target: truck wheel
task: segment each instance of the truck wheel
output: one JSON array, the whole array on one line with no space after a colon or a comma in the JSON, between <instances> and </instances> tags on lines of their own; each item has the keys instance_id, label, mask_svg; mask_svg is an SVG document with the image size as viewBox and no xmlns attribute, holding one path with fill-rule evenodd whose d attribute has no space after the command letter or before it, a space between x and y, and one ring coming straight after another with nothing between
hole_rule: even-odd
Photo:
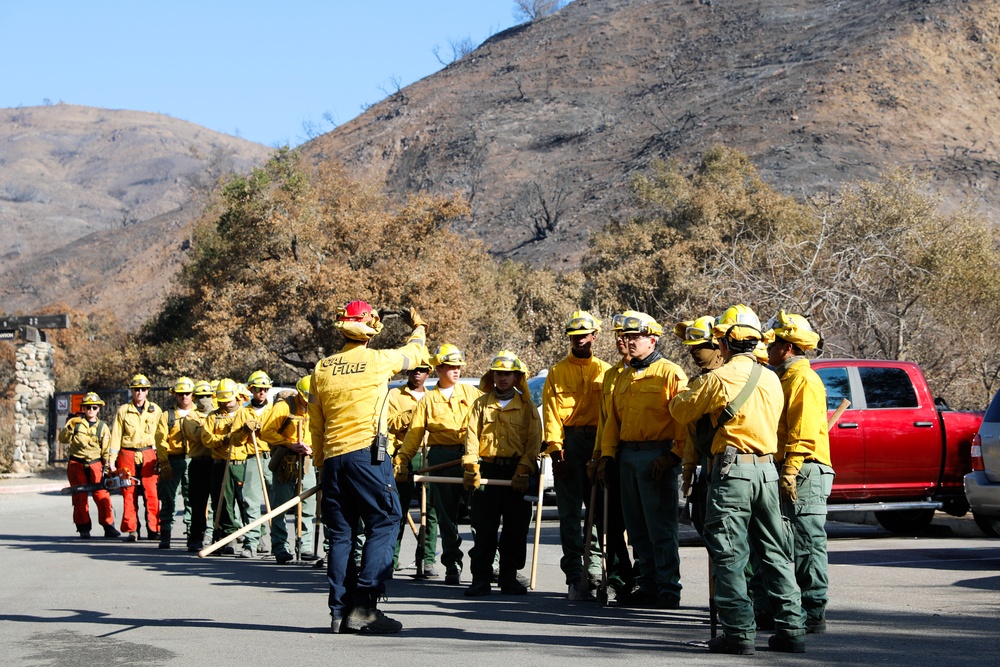
<instances>
[{"instance_id":1,"label":"truck wheel","mask_svg":"<svg viewBox=\"0 0 1000 667\"><path fill-rule=\"evenodd\" d=\"M933 519L936 510L930 509L916 510L892 511L875 512L876 519L881 526L891 532L906 535L914 535L922 533L929 525Z\"/></svg>"},{"instance_id":2,"label":"truck wheel","mask_svg":"<svg viewBox=\"0 0 1000 667\"><path fill-rule=\"evenodd\" d=\"M973 516L976 524L988 537L1000 538L1000 518L994 517L986 516L973 512Z\"/></svg>"}]
</instances>

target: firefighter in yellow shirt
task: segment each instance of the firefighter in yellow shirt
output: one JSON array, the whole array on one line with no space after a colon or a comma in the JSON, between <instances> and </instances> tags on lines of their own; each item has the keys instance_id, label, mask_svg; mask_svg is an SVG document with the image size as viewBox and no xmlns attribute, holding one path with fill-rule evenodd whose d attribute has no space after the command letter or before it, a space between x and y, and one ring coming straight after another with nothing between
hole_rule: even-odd
<instances>
[{"instance_id":1,"label":"firefighter in yellow shirt","mask_svg":"<svg viewBox=\"0 0 1000 667\"><path fill-rule=\"evenodd\" d=\"M608 516L606 522L607 528L605 549L608 585L616 598L629 596L635 588L635 578L628 546L622 508L620 480L617 470L617 464L613 459L606 463L603 493L607 494ZM619 361L605 372L602 382L600 416L593 454L588 466L588 477L592 483L597 483L596 471L601 459L601 444L603 431L607 416L612 407L612 401L616 380L627 367L630 359L626 340L621 334L624 318L634 315L635 311L627 310L620 314L615 314L612 319L612 328L614 332L616 347L620 357ZM603 503L599 503L598 525L604 525Z\"/></svg>"},{"instance_id":2,"label":"firefighter in yellow shirt","mask_svg":"<svg viewBox=\"0 0 1000 667\"><path fill-rule=\"evenodd\" d=\"M143 374L136 374L130 382L132 400L118 409L112 428L110 447L112 459L116 460L115 467L126 471L140 481L144 493L136 494L136 486L129 486L122 489L124 507L121 531L126 534L124 541L135 542L138 538L138 512L140 495L144 498L148 540L159 540L159 501L157 491L158 476L156 471L155 434L161 411L156 404L148 401L148 394L151 387L150 381Z\"/></svg>"},{"instance_id":3,"label":"firefighter in yellow shirt","mask_svg":"<svg viewBox=\"0 0 1000 667\"><path fill-rule=\"evenodd\" d=\"M273 476L271 506L281 505L303 491L316 486L316 474L312 459L311 435L309 431L307 410L311 376L304 376L297 382L295 394L274 401L260 437L269 443L271 453L270 470ZM301 561L315 561L318 557L314 551L314 524L316 503L314 495L301 503L301 536L299 532L299 511L295 510L296 518L294 550ZM273 519L271 525L271 545L277 564L283 564L293 560L286 520L283 516ZM301 490L299 485L301 471Z\"/></svg>"},{"instance_id":4,"label":"firefighter in yellow shirt","mask_svg":"<svg viewBox=\"0 0 1000 667\"><path fill-rule=\"evenodd\" d=\"M218 527L213 530L212 542L216 542L239 529L242 525L235 512L237 496L241 491L244 481L247 454L243 446L237 447L230 437L240 405L239 388L235 381L229 378L223 378L218 383L215 393L215 399L219 407L206 417L200 428L200 439L205 448L212 452L211 499L215 523ZM223 555L231 555L236 552L231 543L212 553Z\"/></svg>"},{"instance_id":5,"label":"firefighter in yellow shirt","mask_svg":"<svg viewBox=\"0 0 1000 667\"><path fill-rule=\"evenodd\" d=\"M591 590L598 588L601 577L601 555L594 524L591 529L594 533L589 554L583 553L586 542L582 527L581 505L590 513L591 484L586 474L587 464L593 452L600 412L601 389L605 372L611 365L593 356L592 347L600 330L600 322L587 311L575 311L566 324L566 333L570 341L570 354L554 365L547 374L542 393L542 412L545 449L543 453L551 458L560 527L560 541L562 549L561 568L565 576L570 600L591 599ZM580 587L581 574L586 568L590 587Z\"/></svg>"},{"instance_id":6,"label":"firefighter in yellow shirt","mask_svg":"<svg viewBox=\"0 0 1000 667\"><path fill-rule=\"evenodd\" d=\"M745 571L752 550L759 559L760 569L775 609L776 634L769 639L770 649L785 652L804 652L805 621L778 500L778 472L773 462L777 447L777 430L784 403L780 382L775 374L759 365L753 354L762 337L760 322L751 309L741 304L726 310L713 329L726 364L701 378L670 401L670 414L682 424L690 424L708 413L717 429L711 443L712 458L704 536L713 564L715 580L715 599L724 634L709 641L710 652L746 655L755 653L756 626Z\"/></svg>"},{"instance_id":7,"label":"firefighter in yellow shirt","mask_svg":"<svg viewBox=\"0 0 1000 667\"><path fill-rule=\"evenodd\" d=\"M387 407L388 381L393 375L418 365L426 340L424 321L411 309L405 319L414 328L404 347L393 350L370 350L367 343L384 328L377 313L365 301L354 301L339 309L335 326L348 339L340 351L318 362L312 374L308 414L313 449L323 449L322 494L322 516L330 532L328 579L330 586L328 601L332 619L331 633L385 634L399 632L403 624L386 616L376 605L385 590L385 581L391 577L393 546L401 514L391 460L387 453ZM366 538L359 567L348 570L353 539L360 521L365 522Z\"/></svg>"},{"instance_id":8,"label":"firefighter in yellow shirt","mask_svg":"<svg viewBox=\"0 0 1000 667\"><path fill-rule=\"evenodd\" d=\"M782 512L792 525L794 537L795 572L801 595L807 633L823 633L826 629L825 611L828 600L828 572L827 539L825 528L827 500L832 490L834 475L831 461L827 417L828 408L824 383L810 365L805 353L816 348L821 338L804 317L779 311L765 334L770 362L780 379L785 401L777 432L778 440L777 459L780 465L779 491L782 498Z\"/></svg>"},{"instance_id":9,"label":"firefighter in yellow shirt","mask_svg":"<svg viewBox=\"0 0 1000 667\"><path fill-rule=\"evenodd\" d=\"M160 501L159 519L160 523L160 549L170 549L172 527L176 508L177 491L185 477L187 467L188 441L183 430L183 420L193 408L194 381L190 378L181 376L169 391L174 395L175 407L161 412L155 436L156 450L159 472L158 494ZM189 498L184 487L182 497L185 507L189 505Z\"/></svg>"},{"instance_id":10,"label":"firefighter in yellow shirt","mask_svg":"<svg viewBox=\"0 0 1000 667\"><path fill-rule=\"evenodd\" d=\"M462 477L460 466L468 418L474 403L483 393L474 386L459 382L465 359L461 351L453 344L444 344L437 349L431 360L438 376L438 385L426 394L417 405L401 449L397 456L398 461L397 470L401 475L406 473L426 434L428 450L428 465L435 466L451 462L455 464L435 472L439 476ZM433 495L442 545L442 563L445 568L445 583L451 585L461 584L462 560L461 539L458 526L462 489L455 485L439 484L434 490Z\"/></svg>"},{"instance_id":11,"label":"firefighter in yellow shirt","mask_svg":"<svg viewBox=\"0 0 1000 667\"><path fill-rule=\"evenodd\" d=\"M490 594L494 561L499 550L499 589L505 594L524 595L528 590L516 575L526 562L526 543L532 505L524 499L531 475L536 472L541 445L541 421L531 400L526 378L528 367L511 352L502 350L493 359L479 386L486 394L476 400L469 415L463 459L465 489L474 492L469 509L475 544L470 551L472 582L464 594L471 597ZM509 487L479 484L482 478L493 480L512 480Z\"/></svg>"},{"instance_id":12,"label":"firefighter in yellow shirt","mask_svg":"<svg viewBox=\"0 0 1000 667\"><path fill-rule=\"evenodd\" d=\"M67 474L70 486L101 483L106 469L110 468L110 429L99 417L100 408L106 404L95 392L86 394L81 404L84 416L75 416L68 420L59 435L59 442L69 445ZM99 523L103 526L105 537L117 537L121 535L114 525L115 521L110 493L104 488L91 492L97 505ZM82 539L89 539L92 527L87 492L72 495L74 522Z\"/></svg>"},{"instance_id":13,"label":"firefighter in yellow shirt","mask_svg":"<svg viewBox=\"0 0 1000 667\"><path fill-rule=\"evenodd\" d=\"M412 421L414 411L418 403L426 394L425 384L431 368L429 360L424 358L418 366L407 371L407 384L391 389L389 393L389 442L390 452L394 457L394 465L398 467L398 457ZM432 579L441 575L435 568L438 524L434 498L435 489L433 484L422 484L426 510L424 519L425 529L423 544L417 547L415 557L418 575ZM401 569L398 560L402 539L408 527L407 514L414 495L420 488L408 479L408 470L406 476L400 475L396 479L403 516L398 529L393 559L393 570ZM411 467L420 469L426 465L422 446L411 459Z\"/></svg>"},{"instance_id":14,"label":"firefighter in yellow shirt","mask_svg":"<svg viewBox=\"0 0 1000 667\"><path fill-rule=\"evenodd\" d=\"M238 497L242 499L241 508L244 523L253 522L261 516L266 490L269 500L272 493L272 476L269 466L270 450L268 442L261 435L261 429L268 420L271 404L268 399L268 392L273 383L265 371L257 370L250 375L246 384L250 397L249 403L240 408L234 420L231 437L246 451L246 467L243 488ZM260 553L270 553L269 523L265 523L245 533L243 548L238 555L242 558L254 558Z\"/></svg>"},{"instance_id":15,"label":"firefighter in yellow shirt","mask_svg":"<svg viewBox=\"0 0 1000 667\"><path fill-rule=\"evenodd\" d=\"M670 609L679 608L681 591L679 560L677 466L680 462L685 439L684 430L669 414L668 401L687 386L687 377L678 366L662 357L656 346L663 329L652 317L643 313L636 313L623 319L622 337L626 340L630 358L629 365L617 379L602 437L602 468L597 469L599 476L607 480L607 467L611 459L617 460L625 525L639 568L637 587L631 594L618 597L618 605Z\"/></svg>"},{"instance_id":16,"label":"firefighter in yellow shirt","mask_svg":"<svg viewBox=\"0 0 1000 667\"><path fill-rule=\"evenodd\" d=\"M188 488L188 503L191 519L187 539L187 552L197 553L204 545L204 536L207 524L208 504L211 493L212 453L203 443L201 437L201 425L215 408L214 393L209 383L203 380L196 383L193 390L194 406L181 421L181 429L188 446L188 466L187 470Z\"/></svg>"}]
</instances>

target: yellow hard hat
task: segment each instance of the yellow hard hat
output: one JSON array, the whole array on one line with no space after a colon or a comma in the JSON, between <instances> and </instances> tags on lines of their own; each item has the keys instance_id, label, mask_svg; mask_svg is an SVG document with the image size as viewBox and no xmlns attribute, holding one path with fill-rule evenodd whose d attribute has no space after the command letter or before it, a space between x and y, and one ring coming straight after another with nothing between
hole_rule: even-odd
<instances>
[{"instance_id":1,"label":"yellow hard hat","mask_svg":"<svg viewBox=\"0 0 1000 667\"><path fill-rule=\"evenodd\" d=\"M311 375L306 375L299 379L299 380L296 384L296 389L299 394L304 400L308 401L310 399Z\"/></svg>"},{"instance_id":2,"label":"yellow hard hat","mask_svg":"<svg viewBox=\"0 0 1000 667\"><path fill-rule=\"evenodd\" d=\"M228 403L237 397L237 393L239 390L237 383L233 380L229 378L224 378L219 380L215 393L215 397L220 404Z\"/></svg>"},{"instance_id":3,"label":"yellow hard hat","mask_svg":"<svg viewBox=\"0 0 1000 667\"><path fill-rule=\"evenodd\" d=\"M628 311L632 313L623 317L621 334L637 333L660 337L663 332L662 326L657 323L652 317L644 313L633 311Z\"/></svg>"},{"instance_id":4,"label":"yellow hard hat","mask_svg":"<svg viewBox=\"0 0 1000 667\"><path fill-rule=\"evenodd\" d=\"M142 374L135 374L131 380L129 386L131 388L150 388L151 384L147 377Z\"/></svg>"},{"instance_id":5,"label":"yellow hard hat","mask_svg":"<svg viewBox=\"0 0 1000 667\"><path fill-rule=\"evenodd\" d=\"M94 392L88 392L85 396L81 402L81 405L91 405L104 406L105 402Z\"/></svg>"},{"instance_id":6,"label":"yellow hard hat","mask_svg":"<svg viewBox=\"0 0 1000 667\"><path fill-rule=\"evenodd\" d=\"M716 319L711 316L703 316L691 321L683 321L675 325L674 330L674 334L681 339L684 345L714 344L713 335L713 329Z\"/></svg>"},{"instance_id":7,"label":"yellow hard hat","mask_svg":"<svg viewBox=\"0 0 1000 667\"><path fill-rule=\"evenodd\" d=\"M255 387L266 388L272 388L272 382L268 375L262 370L257 370L250 375L246 383L247 386L251 388Z\"/></svg>"},{"instance_id":8,"label":"yellow hard hat","mask_svg":"<svg viewBox=\"0 0 1000 667\"><path fill-rule=\"evenodd\" d=\"M239 383L237 387L237 394L242 400L246 401L252 399L252 393L248 387L244 383Z\"/></svg>"},{"instance_id":9,"label":"yellow hard hat","mask_svg":"<svg viewBox=\"0 0 1000 667\"><path fill-rule=\"evenodd\" d=\"M183 376L178 379L170 390L170 392L176 394L193 393L195 386L194 382L190 377Z\"/></svg>"},{"instance_id":10,"label":"yellow hard hat","mask_svg":"<svg viewBox=\"0 0 1000 667\"><path fill-rule=\"evenodd\" d=\"M528 374L528 367L512 352L507 350L502 350L494 356L489 367L489 371L511 371Z\"/></svg>"},{"instance_id":11,"label":"yellow hard hat","mask_svg":"<svg viewBox=\"0 0 1000 667\"><path fill-rule=\"evenodd\" d=\"M814 349L819 345L820 335L814 331L806 318L800 315L787 313L783 310L779 310L777 315L768 322L766 335L779 337L795 345L801 350L806 351Z\"/></svg>"},{"instance_id":12,"label":"yellow hard hat","mask_svg":"<svg viewBox=\"0 0 1000 667\"><path fill-rule=\"evenodd\" d=\"M430 360L431 365L436 367L441 365L458 366L463 366L466 364L464 355L458 347L452 344L442 344L436 351Z\"/></svg>"},{"instance_id":13,"label":"yellow hard hat","mask_svg":"<svg viewBox=\"0 0 1000 667\"><path fill-rule=\"evenodd\" d=\"M601 328L600 321L588 312L582 311L575 311L571 316L565 327L567 336L588 334L591 333L599 333Z\"/></svg>"},{"instance_id":14,"label":"yellow hard hat","mask_svg":"<svg viewBox=\"0 0 1000 667\"><path fill-rule=\"evenodd\" d=\"M212 395L214 392L209 381L202 380L195 383L193 391L194 395Z\"/></svg>"},{"instance_id":15,"label":"yellow hard hat","mask_svg":"<svg viewBox=\"0 0 1000 667\"><path fill-rule=\"evenodd\" d=\"M728 337L734 340L762 339L763 335L759 318L753 310L744 304L739 304L729 308L716 320L713 330L714 338Z\"/></svg>"},{"instance_id":16,"label":"yellow hard hat","mask_svg":"<svg viewBox=\"0 0 1000 667\"><path fill-rule=\"evenodd\" d=\"M623 328L625 318L639 314L637 311L630 310L626 310L621 313L613 315L612 320L612 330L620 333Z\"/></svg>"}]
</instances>

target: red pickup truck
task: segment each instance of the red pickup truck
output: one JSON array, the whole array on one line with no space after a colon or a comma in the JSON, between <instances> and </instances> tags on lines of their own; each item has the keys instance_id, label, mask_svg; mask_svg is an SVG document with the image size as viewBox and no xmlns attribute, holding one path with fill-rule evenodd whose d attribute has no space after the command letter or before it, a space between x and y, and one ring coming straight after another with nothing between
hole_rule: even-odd
<instances>
[{"instance_id":1,"label":"red pickup truck","mask_svg":"<svg viewBox=\"0 0 1000 667\"><path fill-rule=\"evenodd\" d=\"M917 533L927 527L938 509L961 517L970 509L964 493L963 477L971 470L970 446L984 413L954 411L936 402L919 367L914 363L894 361L822 359L810 362L826 386L829 417L845 397L851 406L840 416L830 432L831 455L836 477L828 505L829 513L874 511L879 524L890 531L907 534Z\"/></svg>"}]
</instances>

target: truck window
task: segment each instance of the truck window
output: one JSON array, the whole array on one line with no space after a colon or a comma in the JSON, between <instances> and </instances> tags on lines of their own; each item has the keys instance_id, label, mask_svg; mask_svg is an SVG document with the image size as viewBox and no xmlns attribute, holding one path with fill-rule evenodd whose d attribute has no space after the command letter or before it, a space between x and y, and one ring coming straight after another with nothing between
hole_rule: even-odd
<instances>
[{"instance_id":1,"label":"truck window","mask_svg":"<svg viewBox=\"0 0 1000 667\"><path fill-rule=\"evenodd\" d=\"M827 399L827 410L834 410L838 407L842 400L846 398L853 403L847 369L841 367L839 368L826 368L818 369L817 373L825 386Z\"/></svg>"},{"instance_id":2,"label":"truck window","mask_svg":"<svg viewBox=\"0 0 1000 667\"><path fill-rule=\"evenodd\" d=\"M915 408L919 406L914 388L905 370L900 368L890 368L860 367L859 372L867 403L868 409L891 408Z\"/></svg>"}]
</instances>

